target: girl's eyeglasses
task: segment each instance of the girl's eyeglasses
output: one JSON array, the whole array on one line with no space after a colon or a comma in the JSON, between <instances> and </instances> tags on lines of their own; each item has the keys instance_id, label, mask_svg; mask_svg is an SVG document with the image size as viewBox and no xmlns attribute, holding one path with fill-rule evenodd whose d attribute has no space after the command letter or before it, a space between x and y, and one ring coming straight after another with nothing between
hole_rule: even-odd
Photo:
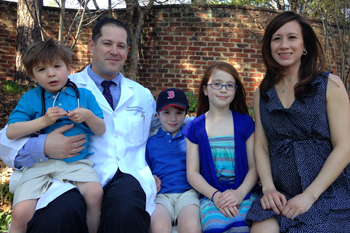
<instances>
[{"instance_id":1,"label":"girl's eyeglasses","mask_svg":"<svg viewBox=\"0 0 350 233\"><path fill-rule=\"evenodd\" d=\"M227 88L225 89L229 91L234 91L236 90L238 86L236 84L232 83L226 84L226 85L216 82L214 82L210 84L207 84L208 87L210 85L213 89L218 90L219 90L223 87Z\"/></svg>"}]
</instances>

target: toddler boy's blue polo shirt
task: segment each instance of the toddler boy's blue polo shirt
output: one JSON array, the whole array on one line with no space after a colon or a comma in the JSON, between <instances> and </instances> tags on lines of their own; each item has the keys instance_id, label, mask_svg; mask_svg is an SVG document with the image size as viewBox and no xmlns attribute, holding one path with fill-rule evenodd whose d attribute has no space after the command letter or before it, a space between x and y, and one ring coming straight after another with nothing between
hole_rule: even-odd
<instances>
[{"instance_id":1,"label":"toddler boy's blue polo shirt","mask_svg":"<svg viewBox=\"0 0 350 233\"><path fill-rule=\"evenodd\" d=\"M42 87L38 86L37 88L30 90L24 94L11 114L9 118L9 123L28 121L36 119L42 116L42 106L41 95ZM45 133L49 133L55 129L67 124L74 123L73 128L64 133L65 136L72 136L80 134L86 134L87 136L93 134L92 132L85 123L75 123L70 120L69 120L67 116L59 119L52 125L44 128ZM79 106L78 105L76 93L72 87L69 87L64 90L62 90L55 102L55 106L62 108L67 111L72 111ZM80 107L86 108L92 111L97 117L103 118L103 113L91 91L83 88L78 88L80 97L79 103ZM80 152L80 154L74 157L63 159L63 161L72 162L82 159L92 153L88 153L88 144L89 140L86 136L87 142L83 145L85 146L84 150ZM53 105L55 94L45 91L45 112Z\"/></svg>"}]
</instances>

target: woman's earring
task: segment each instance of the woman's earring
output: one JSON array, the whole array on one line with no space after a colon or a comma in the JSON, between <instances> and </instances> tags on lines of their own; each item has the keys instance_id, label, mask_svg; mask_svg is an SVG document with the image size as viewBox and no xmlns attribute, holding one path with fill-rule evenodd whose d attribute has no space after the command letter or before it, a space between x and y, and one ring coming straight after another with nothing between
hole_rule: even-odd
<instances>
[{"instance_id":1,"label":"woman's earring","mask_svg":"<svg viewBox=\"0 0 350 233\"><path fill-rule=\"evenodd\" d=\"M303 56L307 55L307 51L305 51L307 50L303 51L302 55L305 55Z\"/></svg>"}]
</instances>

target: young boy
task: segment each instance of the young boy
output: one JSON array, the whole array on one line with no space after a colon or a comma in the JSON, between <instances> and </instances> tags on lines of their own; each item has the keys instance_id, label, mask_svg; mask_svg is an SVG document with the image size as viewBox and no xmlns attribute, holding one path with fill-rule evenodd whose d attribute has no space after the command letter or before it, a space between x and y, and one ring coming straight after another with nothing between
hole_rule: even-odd
<instances>
[{"instance_id":1,"label":"young boy","mask_svg":"<svg viewBox=\"0 0 350 233\"><path fill-rule=\"evenodd\" d=\"M172 231L172 223L178 222L178 233L197 233L201 232L201 227L199 213L199 201L197 192L193 190L187 180L186 173L186 137L182 135L183 125L189 105L185 94L182 90L171 88L161 92L158 97L156 110L161 123L161 127L155 135L149 138L146 149L146 159L153 174L159 178L161 183L161 187L155 199L156 207L155 211L151 217L150 233L164 233Z\"/></svg>"},{"instance_id":2,"label":"young boy","mask_svg":"<svg viewBox=\"0 0 350 233\"><path fill-rule=\"evenodd\" d=\"M74 127L63 134L67 136L82 134L90 135L94 133L102 136L106 130L102 111L92 93L86 89L77 89L74 83L69 81L68 76L71 70L71 51L64 46L51 40L34 43L24 55L22 60L28 75L38 83L38 87L25 93L10 116L8 125L7 138L14 139L33 134L41 129L46 134L64 125L74 123ZM22 177L14 193L14 203L10 233L21 232L26 232L27 222L32 218L37 201L48 188L53 178L62 182L68 181L75 183L84 197L87 208L87 223L90 233L97 232L99 221L103 192L98 175L92 168L93 162L83 158L90 154L87 150L88 138L86 138L85 149L75 156L64 160L49 159L44 162L37 163L30 167L24 168Z\"/></svg>"}]
</instances>

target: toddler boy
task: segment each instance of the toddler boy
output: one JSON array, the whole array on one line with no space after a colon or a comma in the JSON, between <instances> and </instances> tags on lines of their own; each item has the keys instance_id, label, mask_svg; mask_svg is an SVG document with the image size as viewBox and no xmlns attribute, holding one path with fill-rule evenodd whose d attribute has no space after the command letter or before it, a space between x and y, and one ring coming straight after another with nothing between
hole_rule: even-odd
<instances>
[{"instance_id":1,"label":"toddler boy","mask_svg":"<svg viewBox=\"0 0 350 233\"><path fill-rule=\"evenodd\" d=\"M92 93L86 89L77 88L68 78L71 70L72 56L71 51L64 46L50 40L34 43L23 56L22 60L28 75L38 83L38 87L25 93L10 116L7 131L7 136L10 140L33 134L38 131L47 134L55 129L67 124L75 125L63 135L70 136L81 134L90 135L94 133L102 136L106 130L102 111ZM22 177L14 193L14 203L10 233L21 232L26 232L27 222L32 218L37 201L49 187L52 179L71 182L75 183L84 197L87 208L87 223L90 233L97 232L99 221L103 192L98 175L92 168L93 162L84 158L90 154L87 149L88 137L84 149L74 157L61 160L51 159L24 168Z\"/></svg>"}]
</instances>

